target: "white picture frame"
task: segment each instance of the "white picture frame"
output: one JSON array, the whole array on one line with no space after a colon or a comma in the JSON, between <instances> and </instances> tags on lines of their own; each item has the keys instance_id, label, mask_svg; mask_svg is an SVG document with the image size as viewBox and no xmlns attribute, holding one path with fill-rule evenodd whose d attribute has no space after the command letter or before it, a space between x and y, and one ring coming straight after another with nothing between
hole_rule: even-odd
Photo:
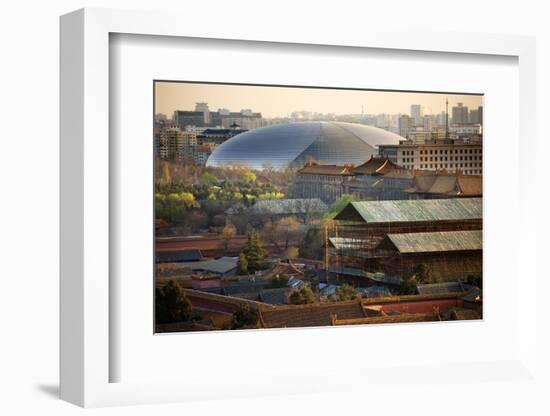
<instances>
[{"instance_id":1,"label":"white picture frame","mask_svg":"<svg viewBox=\"0 0 550 416\"><path fill-rule=\"evenodd\" d=\"M237 32L230 22L207 28L178 14L96 9L83 9L61 17L61 293L60 322L61 398L83 407L168 402L212 398L319 392L324 393L352 389L357 380L365 380L361 367L330 370L308 375L311 384L304 386L304 379L291 380L283 374L273 374L261 383L241 381L235 384L232 375L222 374L215 382L195 374L184 381L112 382L110 365L119 358L110 347L110 308L114 308L109 278L112 266L109 256L111 216L109 199L111 161L109 155L109 84L109 35L117 33L143 35L273 42L293 44L435 52L439 53L501 55L518 58L519 72L519 137L530 141L529 153L524 147L519 149L519 213L527 213L536 193L527 173L531 154L536 147L535 76L535 40L528 37L464 33L405 32L363 28L328 34L323 28L308 27L308 32L293 27L281 32L279 25L265 24ZM518 288L518 306L516 319L520 322L517 354L506 360L465 363L420 364L413 369L368 367L371 388L376 381L400 377L405 385L424 383L442 373L452 373L457 379L474 383L501 378L513 384L524 382L538 383L536 353L537 342L536 304L536 217L530 214L519 216L518 262L523 274L522 281L530 290ZM322 383L323 377L331 377L339 382Z\"/></svg>"}]
</instances>

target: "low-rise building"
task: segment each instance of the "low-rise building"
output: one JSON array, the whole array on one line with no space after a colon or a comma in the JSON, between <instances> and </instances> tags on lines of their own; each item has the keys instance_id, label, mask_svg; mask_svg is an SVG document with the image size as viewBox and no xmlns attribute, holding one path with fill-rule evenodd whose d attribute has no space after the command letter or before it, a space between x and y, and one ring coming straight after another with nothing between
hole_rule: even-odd
<instances>
[{"instance_id":1,"label":"low-rise building","mask_svg":"<svg viewBox=\"0 0 550 416\"><path fill-rule=\"evenodd\" d=\"M353 166L321 165L312 162L307 164L297 171L293 189L293 195L298 198L319 198L327 203L331 203L342 197L346 188L345 183L352 178L351 170Z\"/></svg>"},{"instance_id":2,"label":"low-rise building","mask_svg":"<svg viewBox=\"0 0 550 416\"><path fill-rule=\"evenodd\" d=\"M402 193L404 189L410 188L413 175L413 171L405 169L388 159L373 157L363 164L356 166L347 165L343 166L327 165L320 165L316 163L309 163L297 171L293 192L294 196L302 198L317 197L330 204L340 198L345 194L352 194L361 199L383 200L392 199L406 199L410 195Z\"/></svg>"},{"instance_id":3,"label":"low-rise building","mask_svg":"<svg viewBox=\"0 0 550 416\"><path fill-rule=\"evenodd\" d=\"M336 215L333 224L325 230L325 269L335 274L337 278L349 279L361 286L367 284L370 280L368 273L381 272L385 276L392 276L398 279L407 274L426 256L428 261L433 262L439 276L466 276L470 274L481 274L481 258L482 202L481 198L450 198L442 199L388 201L365 201L351 202ZM467 252L467 261L460 263L460 252ZM461 246L462 242L474 244L476 246ZM407 251L410 246L417 248L415 252ZM446 232L458 232L458 234L450 234Z\"/></svg>"},{"instance_id":4,"label":"low-rise building","mask_svg":"<svg viewBox=\"0 0 550 416\"><path fill-rule=\"evenodd\" d=\"M482 271L482 230L477 230L465 231L428 232L395 234L391 233L386 236L376 248L372 260L376 267L386 273L404 276L414 274L415 268L420 264L426 265L434 278L465 278L471 275L479 275Z\"/></svg>"},{"instance_id":5,"label":"low-rise building","mask_svg":"<svg viewBox=\"0 0 550 416\"><path fill-rule=\"evenodd\" d=\"M413 171L402 167L387 159L373 157L363 164L350 169L352 177L344 183L344 193L355 195L358 199L373 200L395 200L408 199L409 194L404 193L404 190L410 187L413 176Z\"/></svg>"},{"instance_id":6,"label":"low-rise building","mask_svg":"<svg viewBox=\"0 0 550 416\"><path fill-rule=\"evenodd\" d=\"M396 163L404 168L418 170L441 170L454 171L459 170L466 175L482 175L483 160L482 147L481 141L472 142L459 139L455 140L432 140L422 144L414 143L411 141L403 141L397 148L397 158Z\"/></svg>"}]
</instances>

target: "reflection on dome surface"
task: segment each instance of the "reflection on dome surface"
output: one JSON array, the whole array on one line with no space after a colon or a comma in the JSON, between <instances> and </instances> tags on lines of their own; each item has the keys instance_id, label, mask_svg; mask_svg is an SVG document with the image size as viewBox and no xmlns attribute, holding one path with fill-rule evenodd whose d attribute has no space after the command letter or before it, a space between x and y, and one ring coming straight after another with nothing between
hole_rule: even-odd
<instances>
[{"instance_id":1,"label":"reflection on dome surface","mask_svg":"<svg viewBox=\"0 0 550 416\"><path fill-rule=\"evenodd\" d=\"M215 149L207 162L207 166L221 167L241 165L256 169L267 167L278 169L284 169L288 167L301 167L306 161L315 161L322 164L353 164L357 165L364 162L377 153L377 146L382 145L398 144L402 138L395 134L375 127L352 123L334 122L299 122L293 123L269 126L242 133L230 139Z\"/></svg>"}]
</instances>

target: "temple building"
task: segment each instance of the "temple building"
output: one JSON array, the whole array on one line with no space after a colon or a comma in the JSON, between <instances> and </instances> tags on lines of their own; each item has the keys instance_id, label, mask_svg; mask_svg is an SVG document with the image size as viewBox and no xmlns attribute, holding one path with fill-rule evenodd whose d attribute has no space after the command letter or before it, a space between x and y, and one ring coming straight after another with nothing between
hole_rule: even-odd
<instances>
[{"instance_id":1,"label":"temple building","mask_svg":"<svg viewBox=\"0 0 550 416\"><path fill-rule=\"evenodd\" d=\"M376 248L373 260L377 268L386 274L403 276L414 274L415 268L420 264L426 265L431 271L432 276L438 279L451 277L456 278L466 278L471 275L480 275L482 271L482 230L465 231L428 232L416 233L389 233Z\"/></svg>"},{"instance_id":2,"label":"temple building","mask_svg":"<svg viewBox=\"0 0 550 416\"><path fill-rule=\"evenodd\" d=\"M482 198L450 198L438 199L387 201L367 201L351 202L336 215L333 222L325 228L325 268L331 275L360 284L369 283L369 274L379 273L385 276L401 277L409 273L419 263L428 263L437 277L465 277L470 274L481 274L482 226Z\"/></svg>"},{"instance_id":3,"label":"temple building","mask_svg":"<svg viewBox=\"0 0 550 416\"><path fill-rule=\"evenodd\" d=\"M429 199L459 197L482 197L482 185L483 179L481 175L464 175L458 170L452 173L444 171L438 171L429 173L415 174L411 187L404 190L405 193L409 195L409 199Z\"/></svg>"},{"instance_id":4,"label":"temple building","mask_svg":"<svg viewBox=\"0 0 550 416\"><path fill-rule=\"evenodd\" d=\"M321 165L313 162L307 163L297 171L293 194L299 198L310 198L317 197L330 204L345 194L354 194L358 199L379 200L388 200L407 199L411 196L403 191L412 186L413 171L405 169L391 161L383 158L371 157L368 161L357 166L347 165L340 166L336 165Z\"/></svg>"}]
</instances>

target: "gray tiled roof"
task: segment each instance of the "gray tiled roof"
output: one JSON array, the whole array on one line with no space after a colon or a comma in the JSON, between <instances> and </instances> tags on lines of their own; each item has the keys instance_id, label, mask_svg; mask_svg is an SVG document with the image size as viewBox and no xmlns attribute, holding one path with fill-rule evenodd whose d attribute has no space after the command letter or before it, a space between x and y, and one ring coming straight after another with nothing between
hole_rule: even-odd
<instances>
[{"instance_id":1,"label":"gray tiled roof","mask_svg":"<svg viewBox=\"0 0 550 416\"><path fill-rule=\"evenodd\" d=\"M351 202L341 211L335 217L336 220L347 220L360 221L368 223L409 222L443 221L450 220L474 220L482 218L482 198L452 198L450 199L414 200L368 201L357 201Z\"/></svg>"},{"instance_id":2,"label":"gray tiled roof","mask_svg":"<svg viewBox=\"0 0 550 416\"><path fill-rule=\"evenodd\" d=\"M482 230L474 230L472 231L458 231L436 232L409 233L399 234L388 234L387 237L393 244L401 254L409 253L450 252L451 251L463 251L482 250Z\"/></svg>"}]
</instances>

